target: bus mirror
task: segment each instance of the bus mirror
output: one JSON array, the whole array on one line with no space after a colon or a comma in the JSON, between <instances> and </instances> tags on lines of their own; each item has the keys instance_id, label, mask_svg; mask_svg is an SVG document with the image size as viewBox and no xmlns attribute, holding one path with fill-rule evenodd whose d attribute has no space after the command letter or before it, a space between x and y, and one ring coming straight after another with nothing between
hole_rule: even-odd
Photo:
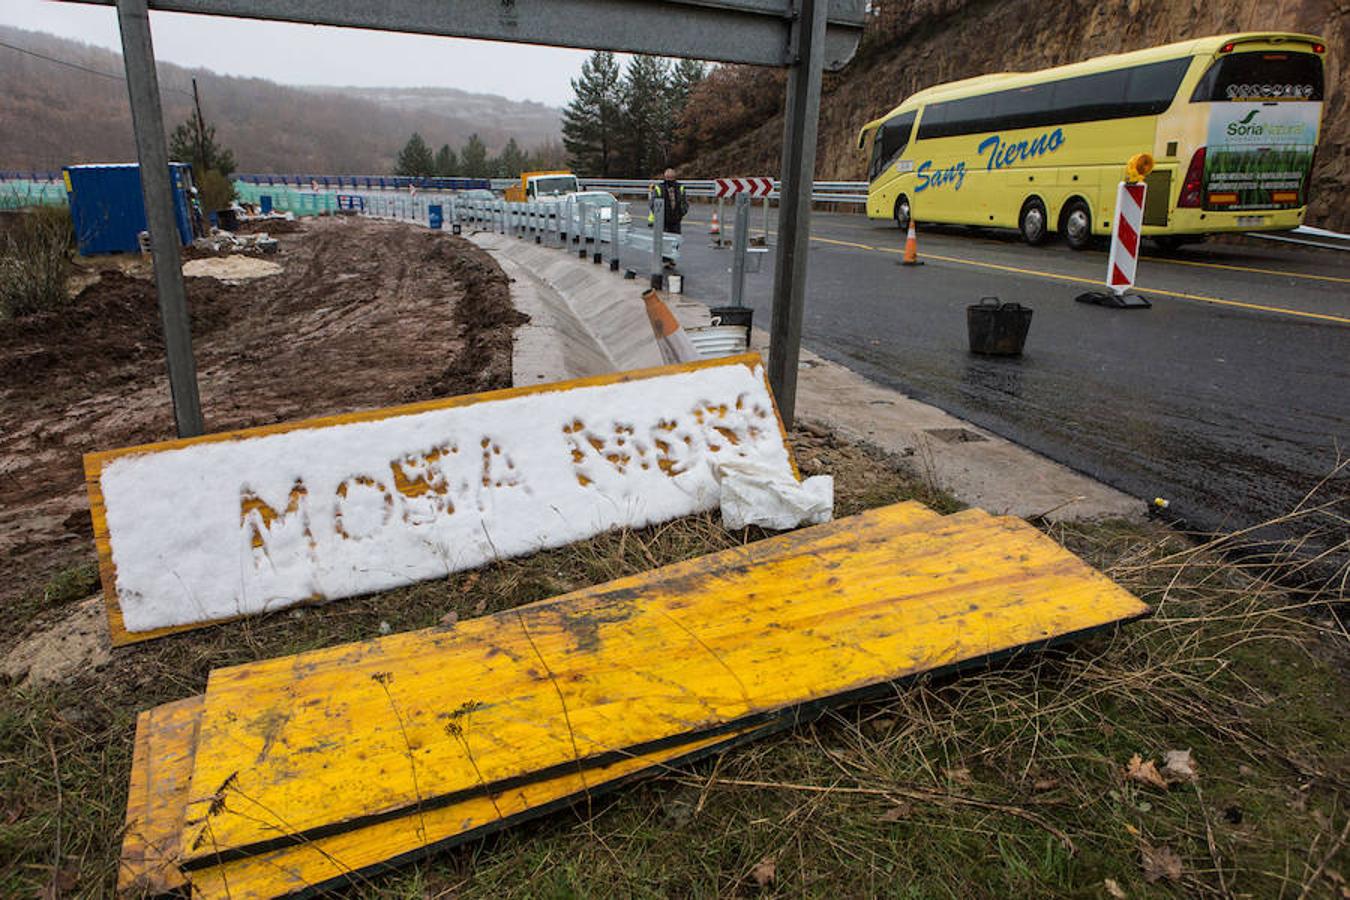
<instances>
[{"instance_id":1,"label":"bus mirror","mask_svg":"<svg viewBox=\"0 0 1350 900\"><path fill-rule=\"evenodd\" d=\"M1152 155L1148 153L1140 153L1132 157L1126 165L1126 179L1131 182L1140 182L1153 170L1155 164Z\"/></svg>"}]
</instances>

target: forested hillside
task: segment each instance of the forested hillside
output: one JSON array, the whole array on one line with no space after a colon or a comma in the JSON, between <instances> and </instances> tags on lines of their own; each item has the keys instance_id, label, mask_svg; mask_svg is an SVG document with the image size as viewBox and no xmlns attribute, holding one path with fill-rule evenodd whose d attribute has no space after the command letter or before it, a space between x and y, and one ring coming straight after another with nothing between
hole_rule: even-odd
<instances>
[{"instance_id":1,"label":"forested hillside","mask_svg":"<svg viewBox=\"0 0 1350 900\"><path fill-rule=\"evenodd\" d=\"M560 111L544 105L445 89L306 88L283 86L266 80L232 77L160 63L159 70L167 128L187 119L191 105L191 78L196 75L207 120L217 127L217 140L233 150L241 171L306 171L332 173L391 173L397 152L411 132L420 132L433 146L462 144L476 132L490 153L500 151L512 137L525 149L560 140ZM135 153L120 54L45 34L0 26L0 41L82 66L89 71L58 64L0 46L0 168L56 168L69 163L131 160Z\"/></svg>"},{"instance_id":2,"label":"forested hillside","mask_svg":"<svg viewBox=\"0 0 1350 900\"><path fill-rule=\"evenodd\" d=\"M1328 40L1326 103L1314 177L1310 222L1343 230L1350 229L1350 208L1345 201L1350 175L1350 109L1346 97L1350 5L1340 0L1116 0L1112 2L1020 0L876 0L859 52L844 72L826 76L819 132L817 178L854 180L864 178L865 161L856 144L859 127L895 106L906 94L930 85L992 72L1030 70L1207 35L1253 30L1283 30L1319 34ZM690 176L778 174L782 127L782 74L773 70L726 67L714 71L695 91L685 111L675 158Z\"/></svg>"}]
</instances>

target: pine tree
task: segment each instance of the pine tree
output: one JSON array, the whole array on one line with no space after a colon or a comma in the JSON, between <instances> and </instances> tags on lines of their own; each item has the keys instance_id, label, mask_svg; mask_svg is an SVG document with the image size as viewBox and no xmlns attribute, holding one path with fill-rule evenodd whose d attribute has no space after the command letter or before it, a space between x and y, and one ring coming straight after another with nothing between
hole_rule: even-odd
<instances>
[{"instance_id":1,"label":"pine tree","mask_svg":"<svg viewBox=\"0 0 1350 900\"><path fill-rule=\"evenodd\" d=\"M395 172L396 175L418 177L435 175L435 159L432 152L419 133L415 132L398 155Z\"/></svg>"},{"instance_id":2,"label":"pine tree","mask_svg":"<svg viewBox=\"0 0 1350 900\"><path fill-rule=\"evenodd\" d=\"M169 150L171 159L190 163L199 177L209 170L215 170L228 178L235 170L236 164L231 150L217 146L215 135L216 131L214 125L206 124L199 129L198 115L194 109L186 122L179 124L171 134Z\"/></svg>"},{"instance_id":3,"label":"pine tree","mask_svg":"<svg viewBox=\"0 0 1350 900\"><path fill-rule=\"evenodd\" d=\"M486 146L475 132L470 137L459 153L461 171L464 176L472 178L487 178L491 175Z\"/></svg>"},{"instance_id":4,"label":"pine tree","mask_svg":"<svg viewBox=\"0 0 1350 900\"><path fill-rule=\"evenodd\" d=\"M675 64L671 76L670 98L673 116L677 119L683 111L694 88L707 76L707 65L700 61L681 57Z\"/></svg>"},{"instance_id":5,"label":"pine tree","mask_svg":"<svg viewBox=\"0 0 1350 900\"><path fill-rule=\"evenodd\" d=\"M514 137L509 140L501 153L494 161L493 168L497 177L510 178L518 178L526 168L527 158L520 149Z\"/></svg>"},{"instance_id":6,"label":"pine tree","mask_svg":"<svg viewBox=\"0 0 1350 900\"><path fill-rule=\"evenodd\" d=\"M459 166L457 154L446 143L436 152L435 161L435 174L440 177L451 177L457 174Z\"/></svg>"},{"instance_id":7,"label":"pine tree","mask_svg":"<svg viewBox=\"0 0 1350 900\"><path fill-rule=\"evenodd\" d=\"M607 177L616 174L616 168L621 125L622 99L619 64L611 51L596 51L583 63L580 76L571 81L575 97L564 110L562 130L564 143L573 169L579 172Z\"/></svg>"},{"instance_id":8,"label":"pine tree","mask_svg":"<svg viewBox=\"0 0 1350 900\"><path fill-rule=\"evenodd\" d=\"M621 146L623 153L625 176L630 177L651 177L666 165L674 128L670 113L669 88L670 66L668 61L654 56L635 55L628 65L623 82L623 108Z\"/></svg>"}]
</instances>

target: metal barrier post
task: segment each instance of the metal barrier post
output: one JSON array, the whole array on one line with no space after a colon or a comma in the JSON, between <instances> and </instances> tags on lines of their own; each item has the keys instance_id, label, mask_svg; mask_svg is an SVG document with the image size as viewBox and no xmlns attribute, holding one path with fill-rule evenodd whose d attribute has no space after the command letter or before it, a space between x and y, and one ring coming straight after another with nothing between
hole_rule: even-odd
<instances>
[{"instance_id":1,"label":"metal barrier post","mask_svg":"<svg viewBox=\"0 0 1350 900\"><path fill-rule=\"evenodd\" d=\"M564 250L568 248L571 229L571 211L575 202L569 197L561 204L560 211L560 237L561 245Z\"/></svg>"},{"instance_id":2,"label":"metal barrier post","mask_svg":"<svg viewBox=\"0 0 1350 900\"><path fill-rule=\"evenodd\" d=\"M715 245L719 250L724 246L723 241L722 231L725 226L724 199L720 194L717 198L717 208L716 212L719 225L719 229L716 238Z\"/></svg>"},{"instance_id":3,"label":"metal barrier post","mask_svg":"<svg viewBox=\"0 0 1350 900\"><path fill-rule=\"evenodd\" d=\"M653 225L651 230L652 242L652 251L650 275L651 287L660 291L663 285L663 261L664 227L664 199L656 196L653 200Z\"/></svg>"},{"instance_id":4,"label":"metal barrier post","mask_svg":"<svg viewBox=\"0 0 1350 900\"><path fill-rule=\"evenodd\" d=\"M577 208L577 231L578 257L583 259L587 256L586 245L589 239L587 230L589 210L591 205L589 201L578 201Z\"/></svg>"},{"instance_id":5,"label":"metal barrier post","mask_svg":"<svg viewBox=\"0 0 1350 900\"><path fill-rule=\"evenodd\" d=\"M769 229L769 217L770 197L766 194L763 199L763 240L764 246L768 247Z\"/></svg>"},{"instance_id":6,"label":"metal barrier post","mask_svg":"<svg viewBox=\"0 0 1350 900\"><path fill-rule=\"evenodd\" d=\"M620 263L620 223L621 207L616 197L612 206L611 227L611 246L610 271L618 271Z\"/></svg>"},{"instance_id":7,"label":"metal barrier post","mask_svg":"<svg viewBox=\"0 0 1350 900\"><path fill-rule=\"evenodd\" d=\"M750 219L750 197L745 194L736 194L735 199L735 220L733 242L733 259L731 297L732 306L744 307L744 286L746 270L746 258L749 239Z\"/></svg>"},{"instance_id":8,"label":"metal barrier post","mask_svg":"<svg viewBox=\"0 0 1350 900\"><path fill-rule=\"evenodd\" d=\"M602 246L602 211L604 207L603 203L597 202L594 207L594 212L592 233L593 237L592 256L592 263L597 265L601 263L603 259ZM612 211L611 216L616 215Z\"/></svg>"}]
</instances>

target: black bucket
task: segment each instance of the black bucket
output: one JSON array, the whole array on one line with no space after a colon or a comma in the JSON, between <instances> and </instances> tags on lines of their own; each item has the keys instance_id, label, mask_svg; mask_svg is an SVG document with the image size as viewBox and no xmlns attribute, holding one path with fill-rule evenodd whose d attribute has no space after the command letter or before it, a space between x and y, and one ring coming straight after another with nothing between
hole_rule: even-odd
<instances>
[{"instance_id":1,"label":"black bucket","mask_svg":"<svg viewBox=\"0 0 1350 900\"><path fill-rule=\"evenodd\" d=\"M229 208L216 211L220 229L231 232L237 231L239 224L237 212L232 208Z\"/></svg>"},{"instance_id":2,"label":"black bucket","mask_svg":"<svg viewBox=\"0 0 1350 900\"><path fill-rule=\"evenodd\" d=\"M742 326L748 329L752 326L753 309L746 307L725 306L721 307L715 307L710 310L712 318L720 320L720 324L726 326Z\"/></svg>"},{"instance_id":3,"label":"black bucket","mask_svg":"<svg viewBox=\"0 0 1350 900\"><path fill-rule=\"evenodd\" d=\"M983 297L978 304L967 307L968 334L971 353L987 355L1012 356L1021 355L1029 330L1033 311L1015 302L1002 303L995 297Z\"/></svg>"}]
</instances>

